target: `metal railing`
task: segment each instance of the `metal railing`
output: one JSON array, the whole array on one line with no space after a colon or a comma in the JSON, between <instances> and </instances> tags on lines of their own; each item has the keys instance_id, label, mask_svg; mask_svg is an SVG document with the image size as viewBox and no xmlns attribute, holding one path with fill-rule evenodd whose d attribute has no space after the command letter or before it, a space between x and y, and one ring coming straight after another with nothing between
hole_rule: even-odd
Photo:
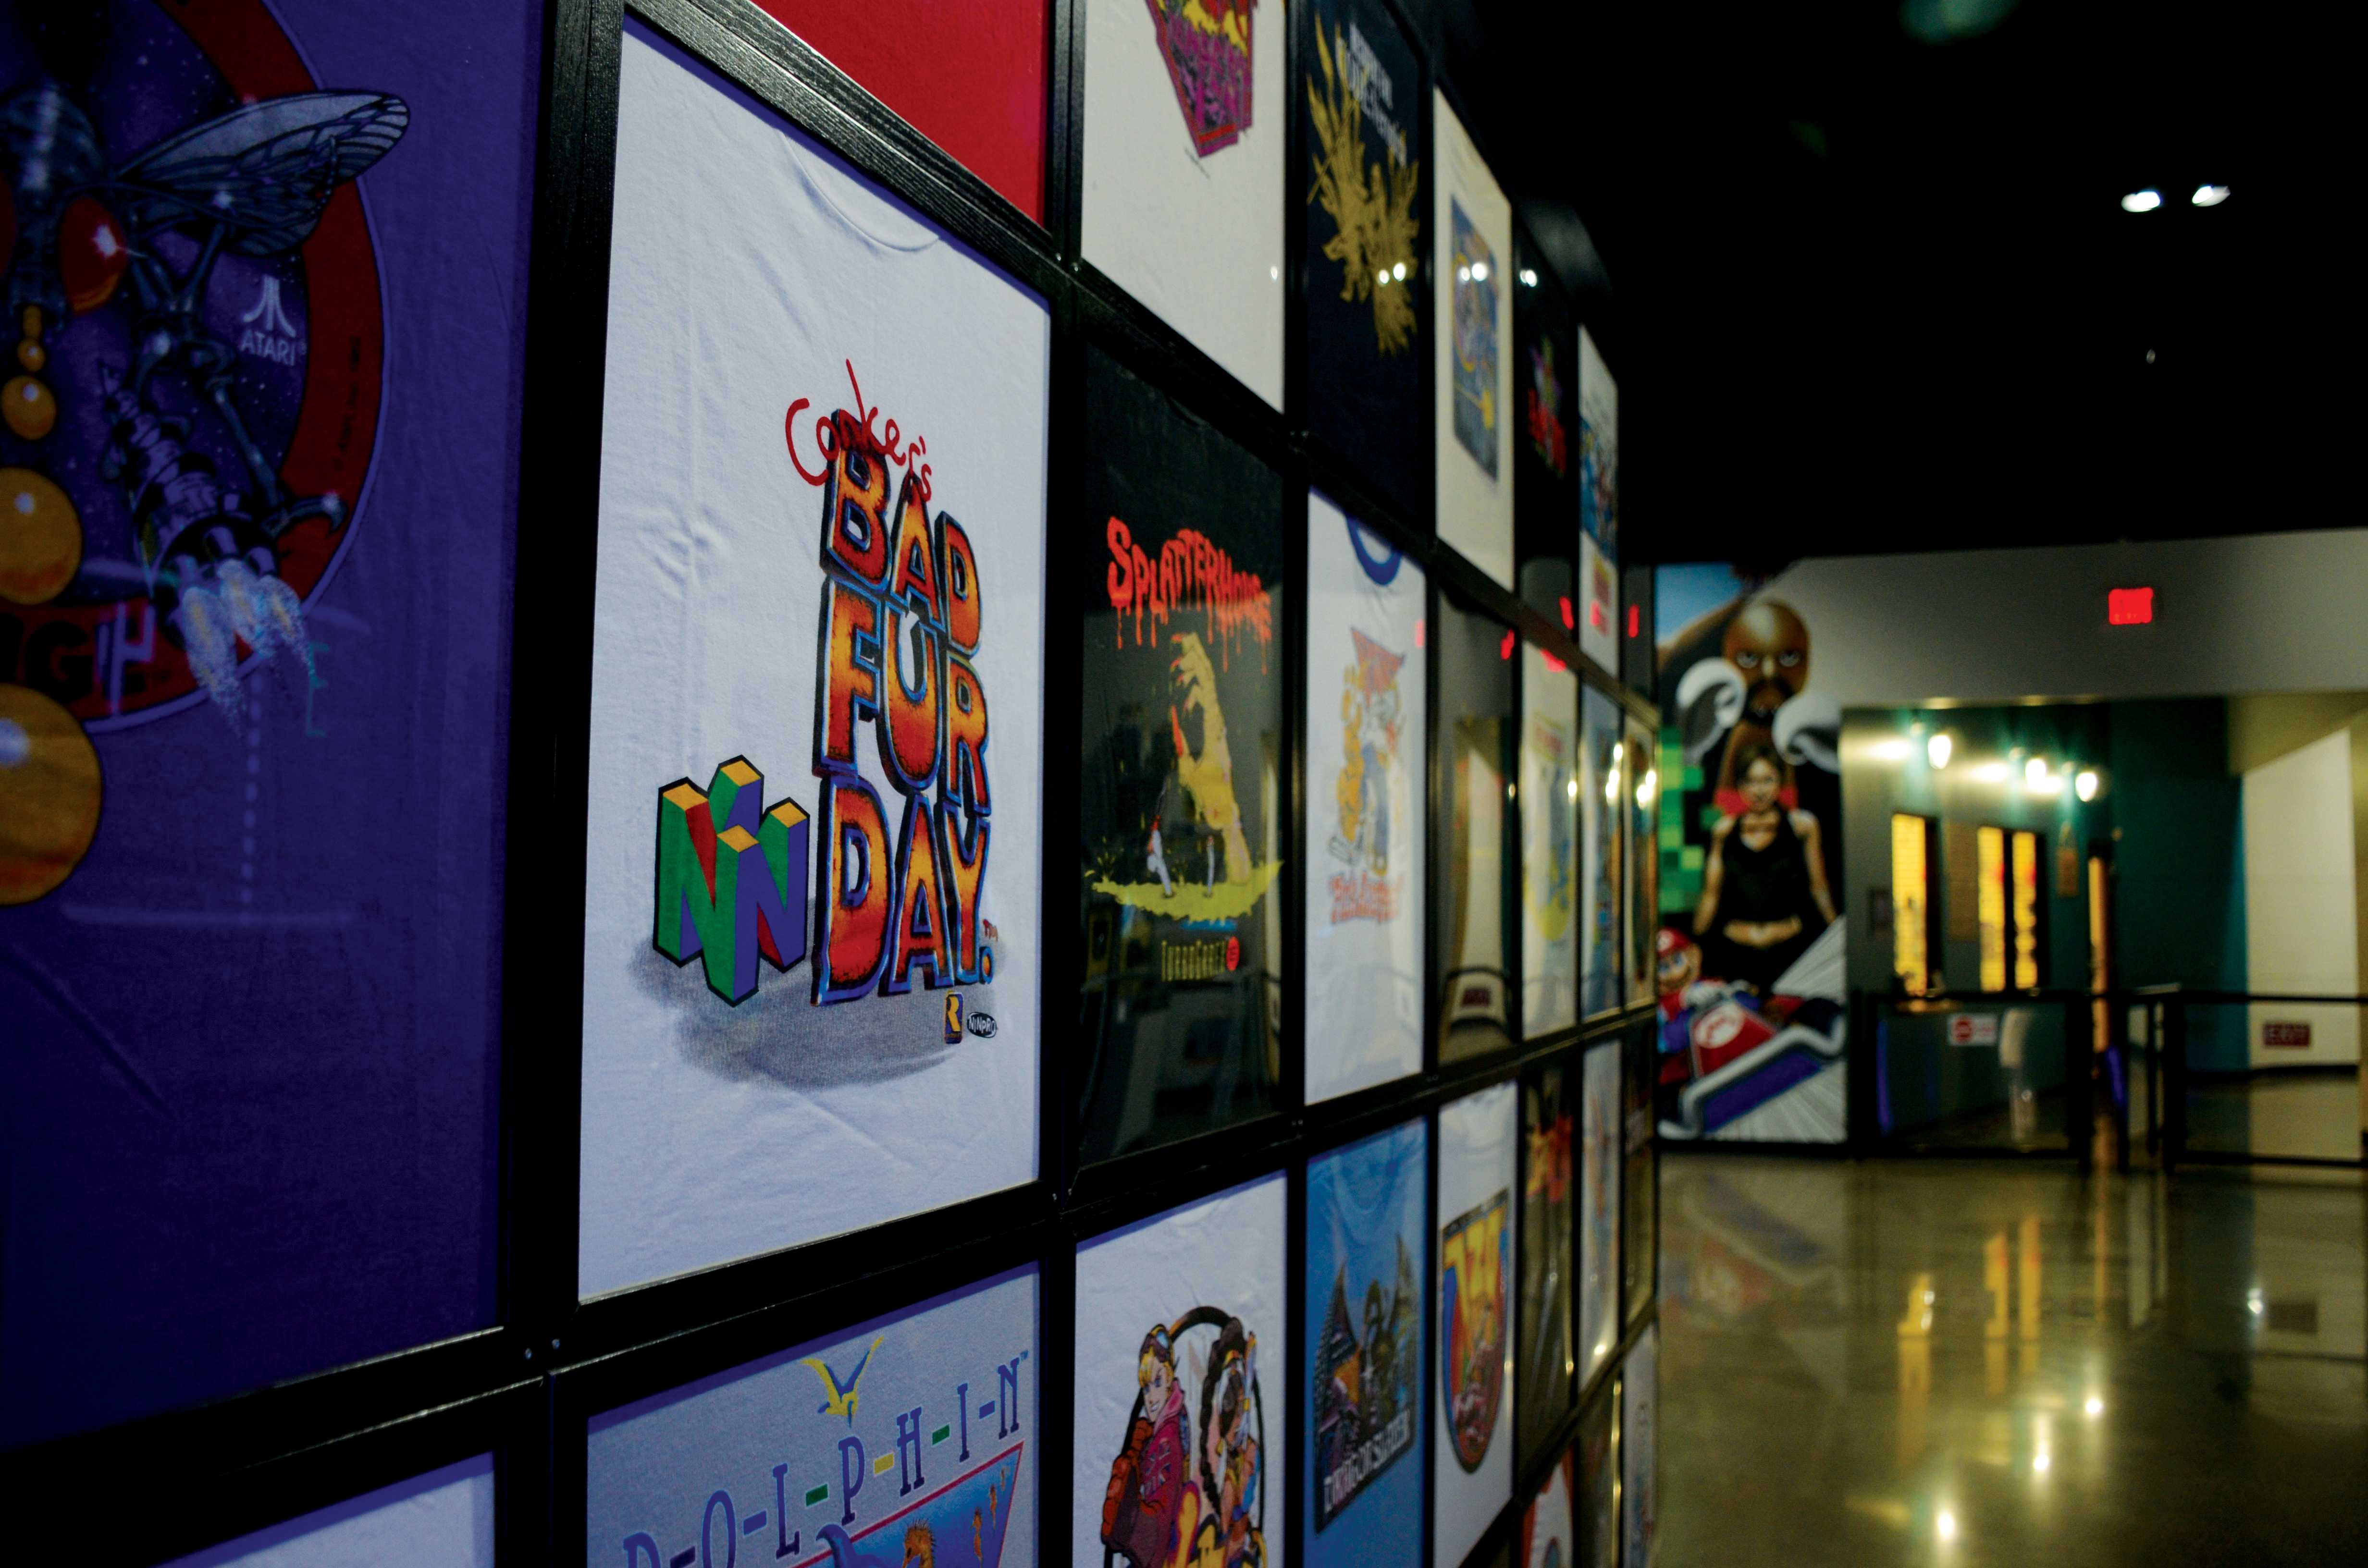
<instances>
[{"instance_id":1,"label":"metal railing","mask_svg":"<svg viewBox=\"0 0 2368 1568\"><path fill-rule=\"evenodd\" d=\"M2205 1008L2368 1007L2368 995L2204 990L2160 985L2101 990L1941 991L1916 997L1895 992L1855 994L1851 1146L1867 1153L2071 1156L2086 1170L2102 1154L2124 1171L2137 1148L2168 1171L2182 1164L2265 1164L2360 1169L2368 1148L2358 1105L2332 1093L2317 1096L2319 1148L2280 1147L2273 1132L2266 1144L2253 1108L2260 1088L2278 1094L2304 1077L2351 1075L2354 1097L2358 1065L2316 1058L2294 1066L2258 1061L2248 1027L2242 1065L2197 1066L2192 1015ZM2194 1117L2199 1101L2221 1121L2244 1126L2241 1146L2230 1146L2214 1128L2199 1138ZM2315 1019L2265 1026L2296 1033L2306 1047Z\"/></svg>"}]
</instances>

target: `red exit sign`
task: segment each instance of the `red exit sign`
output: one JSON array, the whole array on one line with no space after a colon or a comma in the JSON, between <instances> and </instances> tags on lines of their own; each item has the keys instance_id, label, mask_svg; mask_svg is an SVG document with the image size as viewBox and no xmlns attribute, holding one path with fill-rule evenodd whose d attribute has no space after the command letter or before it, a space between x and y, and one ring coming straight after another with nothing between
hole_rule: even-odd
<instances>
[{"instance_id":1,"label":"red exit sign","mask_svg":"<svg viewBox=\"0 0 2368 1568\"><path fill-rule=\"evenodd\" d=\"M2150 624L2154 618L2154 589L2147 587L2110 588L2107 606L2109 624L2114 626Z\"/></svg>"}]
</instances>

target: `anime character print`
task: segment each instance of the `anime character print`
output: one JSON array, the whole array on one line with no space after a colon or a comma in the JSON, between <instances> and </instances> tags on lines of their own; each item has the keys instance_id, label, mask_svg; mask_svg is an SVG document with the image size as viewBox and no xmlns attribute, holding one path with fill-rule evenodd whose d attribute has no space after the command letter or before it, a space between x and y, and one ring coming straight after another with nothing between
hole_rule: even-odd
<instances>
[{"instance_id":1,"label":"anime character print","mask_svg":"<svg viewBox=\"0 0 2368 1568\"><path fill-rule=\"evenodd\" d=\"M1205 1305L1146 1332L1139 1351L1136 1372L1139 1390L1121 1450L1112 1461L1099 1528L1107 1564L1143 1568L1262 1568L1266 1561L1264 1532L1263 1409L1256 1366L1257 1339L1236 1317Z\"/></svg>"},{"instance_id":2,"label":"anime character print","mask_svg":"<svg viewBox=\"0 0 2368 1568\"><path fill-rule=\"evenodd\" d=\"M1502 1190L1451 1222L1441 1231L1440 1303L1443 1329L1440 1359L1442 1387L1456 1460L1466 1472L1476 1472L1490 1449L1503 1401L1506 1343L1509 1194Z\"/></svg>"}]
</instances>

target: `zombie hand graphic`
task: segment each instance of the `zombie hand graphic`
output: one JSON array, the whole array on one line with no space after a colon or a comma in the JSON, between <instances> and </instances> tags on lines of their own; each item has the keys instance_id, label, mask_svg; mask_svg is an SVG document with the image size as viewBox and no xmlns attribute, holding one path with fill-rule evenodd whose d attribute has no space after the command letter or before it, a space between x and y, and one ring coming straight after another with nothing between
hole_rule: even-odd
<instances>
[{"instance_id":1,"label":"zombie hand graphic","mask_svg":"<svg viewBox=\"0 0 2368 1568\"><path fill-rule=\"evenodd\" d=\"M1170 709L1172 734L1178 756L1178 778L1190 794L1196 816L1203 826L1221 836L1224 846L1224 881L1235 883L1247 881L1253 872L1252 860L1235 790L1225 722L1217 699L1215 669L1199 635L1188 632L1172 638L1179 651L1171 665L1179 699ZM1197 752L1186 737L1185 718L1196 715L1201 736Z\"/></svg>"}]
</instances>

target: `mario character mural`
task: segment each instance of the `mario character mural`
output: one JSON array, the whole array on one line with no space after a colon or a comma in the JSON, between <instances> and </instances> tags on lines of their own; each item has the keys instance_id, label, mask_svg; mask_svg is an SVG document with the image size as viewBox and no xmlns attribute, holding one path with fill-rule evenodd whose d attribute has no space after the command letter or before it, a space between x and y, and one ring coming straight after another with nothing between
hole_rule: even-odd
<instances>
[{"instance_id":1,"label":"mario character mural","mask_svg":"<svg viewBox=\"0 0 2368 1568\"><path fill-rule=\"evenodd\" d=\"M1839 708L1811 689L1811 630L1793 608L1731 567L1665 568L1656 585L1664 728L1656 767L1668 790L1659 822L1659 921L1655 955L1661 1017L1658 1123L1666 1137L1824 1142L1842 1141L1846 1131L1844 925L1832 891L1840 884Z\"/></svg>"}]
</instances>

